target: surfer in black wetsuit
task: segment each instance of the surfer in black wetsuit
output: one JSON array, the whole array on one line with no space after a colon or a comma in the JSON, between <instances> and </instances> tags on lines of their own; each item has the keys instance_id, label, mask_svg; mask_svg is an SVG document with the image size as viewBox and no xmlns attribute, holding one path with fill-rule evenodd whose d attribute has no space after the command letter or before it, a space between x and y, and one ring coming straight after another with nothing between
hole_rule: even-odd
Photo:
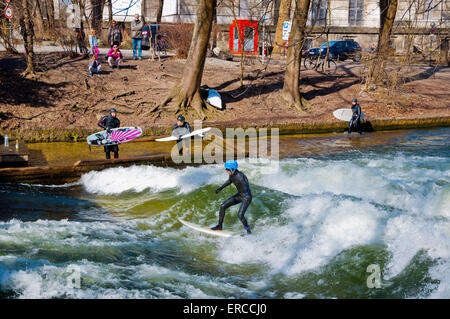
<instances>
[{"instance_id":1,"label":"surfer in black wetsuit","mask_svg":"<svg viewBox=\"0 0 450 319\"><path fill-rule=\"evenodd\" d=\"M181 115L177 116L177 121L172 130L172 134L170 135L177 137L178 139L177 143L179 155L183 155L183 141L180 137L186 134L192 133L191 132L191 128L188 122L185 121L185 117ZM186 147L186 151L189 152L189 141L188 139L184 139L184 143Z\"/></svg>"},{"instance_id":2,"label":"surfer in black wetsuit","mask_svg":"<svg viewBox=\"0 0 450 319\"><path fill-rule=\"evenodd\" d=\"M225 211L228 207L241 203L238 213L238 217L241 221L245 228L248 234L251 234L250 228L244 216L245 213L252 200L252 195L250 189L249 183L247 177L243 173L238 170L238 164L235 160L225 162L225 168L229 175L229 179L220 187L216 190L216 194L220 192L224 188L228 186L233 183L239 192L229 198L220 206L219 219L218 225L211 228L213 230L222 230Z\"/></svg>"},{"instance_id":3,"label":"surfer in black wetsuit","mask_svg":"<svg viewBox=\"0 0 450 319\"><path fill-rule=\"evenodd\" d=\"M358 105L357 100L358 99L354 98L352 100L352 108L351 106L352 112L353 112L352 117L349 123L348 132L348 134L350 134L352 130L352 127L355 126L359 133L360 135L361 133L362 135L360 122L361 118L361 108L359 104Z\"/></svg>"},{"instance_id":4,"label":"surfer in black wetsuit","mask_svg":"<svg viewBox=\"0 0 450 319\"><path fill-rule=\"evenodd\" d=\"M109 115L102 117L98 123L98 125L107 131L107 133L111 133L111 129L118 128L120 127L120 121L117 117L117 110L114 108L112 108ZM119 157L118 153L119 149L118 145L108 145L104 147L104 150L106 154L106 159L110 159L110 152L114 152L114 158L118 158Z\"/></svg>"}]
</instances>

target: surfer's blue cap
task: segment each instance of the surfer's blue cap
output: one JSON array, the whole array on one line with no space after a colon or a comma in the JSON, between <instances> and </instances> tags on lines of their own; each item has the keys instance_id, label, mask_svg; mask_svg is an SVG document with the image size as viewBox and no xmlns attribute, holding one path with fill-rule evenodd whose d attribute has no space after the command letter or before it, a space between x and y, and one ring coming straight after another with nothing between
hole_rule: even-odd
<instances>
[{"instance_id":1,"label":"surfer's blue cap","mask_svg":"<svg viewBox=\"0 0 450 319\"><path fill-rule=\"evenodd\" d=\"M238 163L234 160L230 160L226 162L225 165L224 164L226 170L231 170L233 171L237 169L238 167Z\"/></svg>"}]
</instances>

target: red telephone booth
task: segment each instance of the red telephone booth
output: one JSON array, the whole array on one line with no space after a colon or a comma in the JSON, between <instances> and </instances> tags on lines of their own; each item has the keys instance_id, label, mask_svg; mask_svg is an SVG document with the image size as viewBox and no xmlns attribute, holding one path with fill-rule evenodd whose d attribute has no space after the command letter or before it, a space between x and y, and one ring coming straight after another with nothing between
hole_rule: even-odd
<instances>
[{"instance_id":1,"label":"red telephone booth","mask_svg":"<svg viewBox=\"0 0 450 319\"><path fill-rule=\"evenodd\" d=\"M241 42L244 46L244 53L247 55L258 55L258 31L259 21L245 20L236 20L229 26L229 49L232 54L241 54L242 47ZM241 41L239 41L239 32L240 34Z\"/></svg>"}]
</instances>

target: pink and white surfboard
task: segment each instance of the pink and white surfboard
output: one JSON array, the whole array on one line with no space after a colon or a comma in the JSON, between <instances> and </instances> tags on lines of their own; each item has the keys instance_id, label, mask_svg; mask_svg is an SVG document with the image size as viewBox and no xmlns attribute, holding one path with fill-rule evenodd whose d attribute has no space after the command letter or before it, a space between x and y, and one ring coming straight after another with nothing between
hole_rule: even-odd
<instances>
[{"instance_id":1,"label":"pink and white surfboard","mask_svg":"<svg viewBox=\"0 0 450 319\"><path fill-rule=\"evenodd\" d=\"M89 145L104 146L121 144L135 139L143 134L142 128L137 127L122 127L120 128L112 129L110 134L106 131L102 131L91 135L87 137L87 141Z\"/></svg>"}]
</instances>

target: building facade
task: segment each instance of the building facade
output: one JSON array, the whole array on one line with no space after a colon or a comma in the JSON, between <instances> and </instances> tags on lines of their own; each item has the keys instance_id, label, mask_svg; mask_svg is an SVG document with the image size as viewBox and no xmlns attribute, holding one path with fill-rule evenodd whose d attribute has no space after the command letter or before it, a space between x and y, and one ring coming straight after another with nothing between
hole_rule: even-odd
<instances>
[{"instance_id":1,"label":"building facade","mask_svg":"<svg viewBox=\"0 0 450 319\"><path fill-rule=\"evenodd\" d=\"M314 26L309 34L310 44L314 46L325 42L327 32L329 40L353 39L359 42L362 47L376 47L380 25L380 13L379 0L312 0L308 21L308 26ZM398 52L402 52L410 42L424 49L438 44L441 39L449 36L450 0L399 0L392 38L392 45ZM269 32L269 42L273 37L281 0L218 0L217 17L217 24L223 26L219 41L219 45L227 46L228 40L227 34L228 26L233 23L234 18L263 21ZM197 0L164 0L162 15L162 22L171 23L195 23ZM155 21L158 4L159 0L142 0L142 11L148 21ZM290 8L294 8L295 1L293 0ZM293 13L291 9L291 20Z\"/></svg>"}]
</instances>

